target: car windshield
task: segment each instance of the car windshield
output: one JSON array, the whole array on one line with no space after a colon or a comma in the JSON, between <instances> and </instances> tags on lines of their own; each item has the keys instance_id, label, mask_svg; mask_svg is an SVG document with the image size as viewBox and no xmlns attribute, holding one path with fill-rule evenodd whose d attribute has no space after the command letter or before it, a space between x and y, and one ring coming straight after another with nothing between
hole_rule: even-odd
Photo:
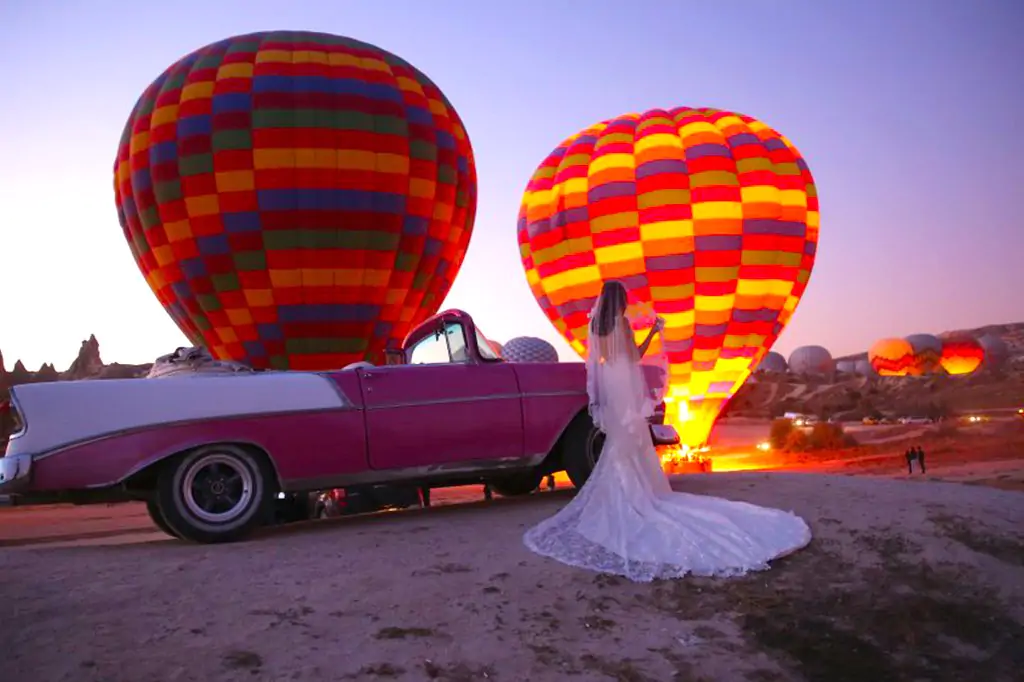
<instances>
[{"instance_id":1,"label":"car windshield","mask_svg":"<svg viewBox=\"0 0 1024 682\"><path fill-rule=\"evenodd\" d=\"M448 322L442 330L428 336L417 343L413 348L410 355L410 364L430 364L463 363L468 362L469 358L463 326L457 322Z\"/></svg>"},{"instance_id":2,"label":"car windshield","mask_svg":"<svg viewBox=\"0 0 1024 682\"><path fill-rule=\"evenodd\" d=\"M478 326L476 329L476 340L480 355L485 360L492 361L496 361L501 359L495 348L485 335L480 330Z\"/></svg>"}]
</instances>

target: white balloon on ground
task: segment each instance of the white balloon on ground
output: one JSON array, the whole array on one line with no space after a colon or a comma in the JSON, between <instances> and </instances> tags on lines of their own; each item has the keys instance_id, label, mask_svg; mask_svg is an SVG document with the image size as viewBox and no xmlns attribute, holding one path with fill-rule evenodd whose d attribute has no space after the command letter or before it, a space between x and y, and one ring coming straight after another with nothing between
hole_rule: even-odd
<instances>
[{"instance_id":1,"label":"white balloon on ground","mask_svg":"<svg viewBox=\"0 0 1024 682\"><path fill-rule=\"evenodd\" d=\"M788 363L790 371L795 374L802 374L820 376L831 376L835 370L835 363L829 351L822 346L810 345L797 348L791 353Z\"/></svg>"},{"instance_id":2,"label":"white balloon on ground","mask_svg":"<svg viewBox=\"0 0 1024 682\"><path fill-rule=\"evenodd\" d=\"M769 351L761 361L756 370L757 372L776 373L785 373L788 369L788 365L784 356L777 352Z\"/></svg>"},{"instance_id":3,"label":"white balloon on ground","mask_svg":"<svg viewBox=\"0 0 1024 682\"><path fill-rule=\"evenodd\" d=\"M510 339L504 344L502 356L506 361L516 363L558 363L559 359L557 351L552 344L540 338L523 336Z\"/></svg>"}]
</instances>

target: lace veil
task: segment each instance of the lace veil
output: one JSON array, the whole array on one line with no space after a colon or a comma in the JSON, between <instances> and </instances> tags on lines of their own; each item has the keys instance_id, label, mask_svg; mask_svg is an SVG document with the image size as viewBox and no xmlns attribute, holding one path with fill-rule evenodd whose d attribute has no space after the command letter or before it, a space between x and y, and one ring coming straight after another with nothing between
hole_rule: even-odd
<instances>
[{"instance_id":1,"label":"lace veil","mask_svg":"<svg viewBox=\"0 0 1024 682\"><path fill-rule=\"evenodd\" d=\"M610 436L618 428L633 429L637 424L644 423L663 399L668 389L668 363L662 348L660 334L654 335L642 357L638 350L657 321L652 305L630 294L620 281L606 281L590 315L586 366L590 413L595 425Z\"/></svg>"}]
</instances>

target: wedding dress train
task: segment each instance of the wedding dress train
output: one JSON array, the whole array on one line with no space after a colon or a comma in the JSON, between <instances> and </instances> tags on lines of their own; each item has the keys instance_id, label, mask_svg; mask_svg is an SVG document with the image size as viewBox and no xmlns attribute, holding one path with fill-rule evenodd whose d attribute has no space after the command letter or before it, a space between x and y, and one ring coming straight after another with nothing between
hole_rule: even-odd
<instances>
[{"instance_id":1,"label":"wedding dress train","mask_svg":"<svg viewBox=\"0 0 1024 682\"><path fill-rule=\"evenodd\" d=\"M641 582L686 576L733 576L768 568L768 562L808 545L812 535L804 520L790 512L714 497L672 491L650 437L646 418L651 411L642 395L640 366L626 354L587 366L591 385L601 385L601 423L607 438L596 465L587 482L565 508L526 532L523 540L530 550L575 567L619 575Z\"/></svg>"}]
</instances>

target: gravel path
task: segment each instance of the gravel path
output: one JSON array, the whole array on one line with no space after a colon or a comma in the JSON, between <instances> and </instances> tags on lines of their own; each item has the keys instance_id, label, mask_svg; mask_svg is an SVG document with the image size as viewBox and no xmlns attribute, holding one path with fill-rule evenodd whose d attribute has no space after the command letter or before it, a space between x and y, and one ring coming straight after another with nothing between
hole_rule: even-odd
<instances>
[{"instance_id":1,"label":"gravel path","mask_svg":"<svg viewBox=\"0 0 1024 682\"><path fill-rule=\"evenodd\" d=\"M685 580L642 585L571 569L530 554L521 543L522 532L566 502L568 492L339 520L266 531L252 541L213 548L168 540L54 549L29 546L0 548L0 643L0 680L7 682L118 682L332 680L666 681L679 680L1011 679L1024 663L1024 494L952 483L804 474L735 473L677 478L675 488L790 509L807 518L816 536L810 547L763 573L736 580Z\"/></svg>"}]
</instances>

